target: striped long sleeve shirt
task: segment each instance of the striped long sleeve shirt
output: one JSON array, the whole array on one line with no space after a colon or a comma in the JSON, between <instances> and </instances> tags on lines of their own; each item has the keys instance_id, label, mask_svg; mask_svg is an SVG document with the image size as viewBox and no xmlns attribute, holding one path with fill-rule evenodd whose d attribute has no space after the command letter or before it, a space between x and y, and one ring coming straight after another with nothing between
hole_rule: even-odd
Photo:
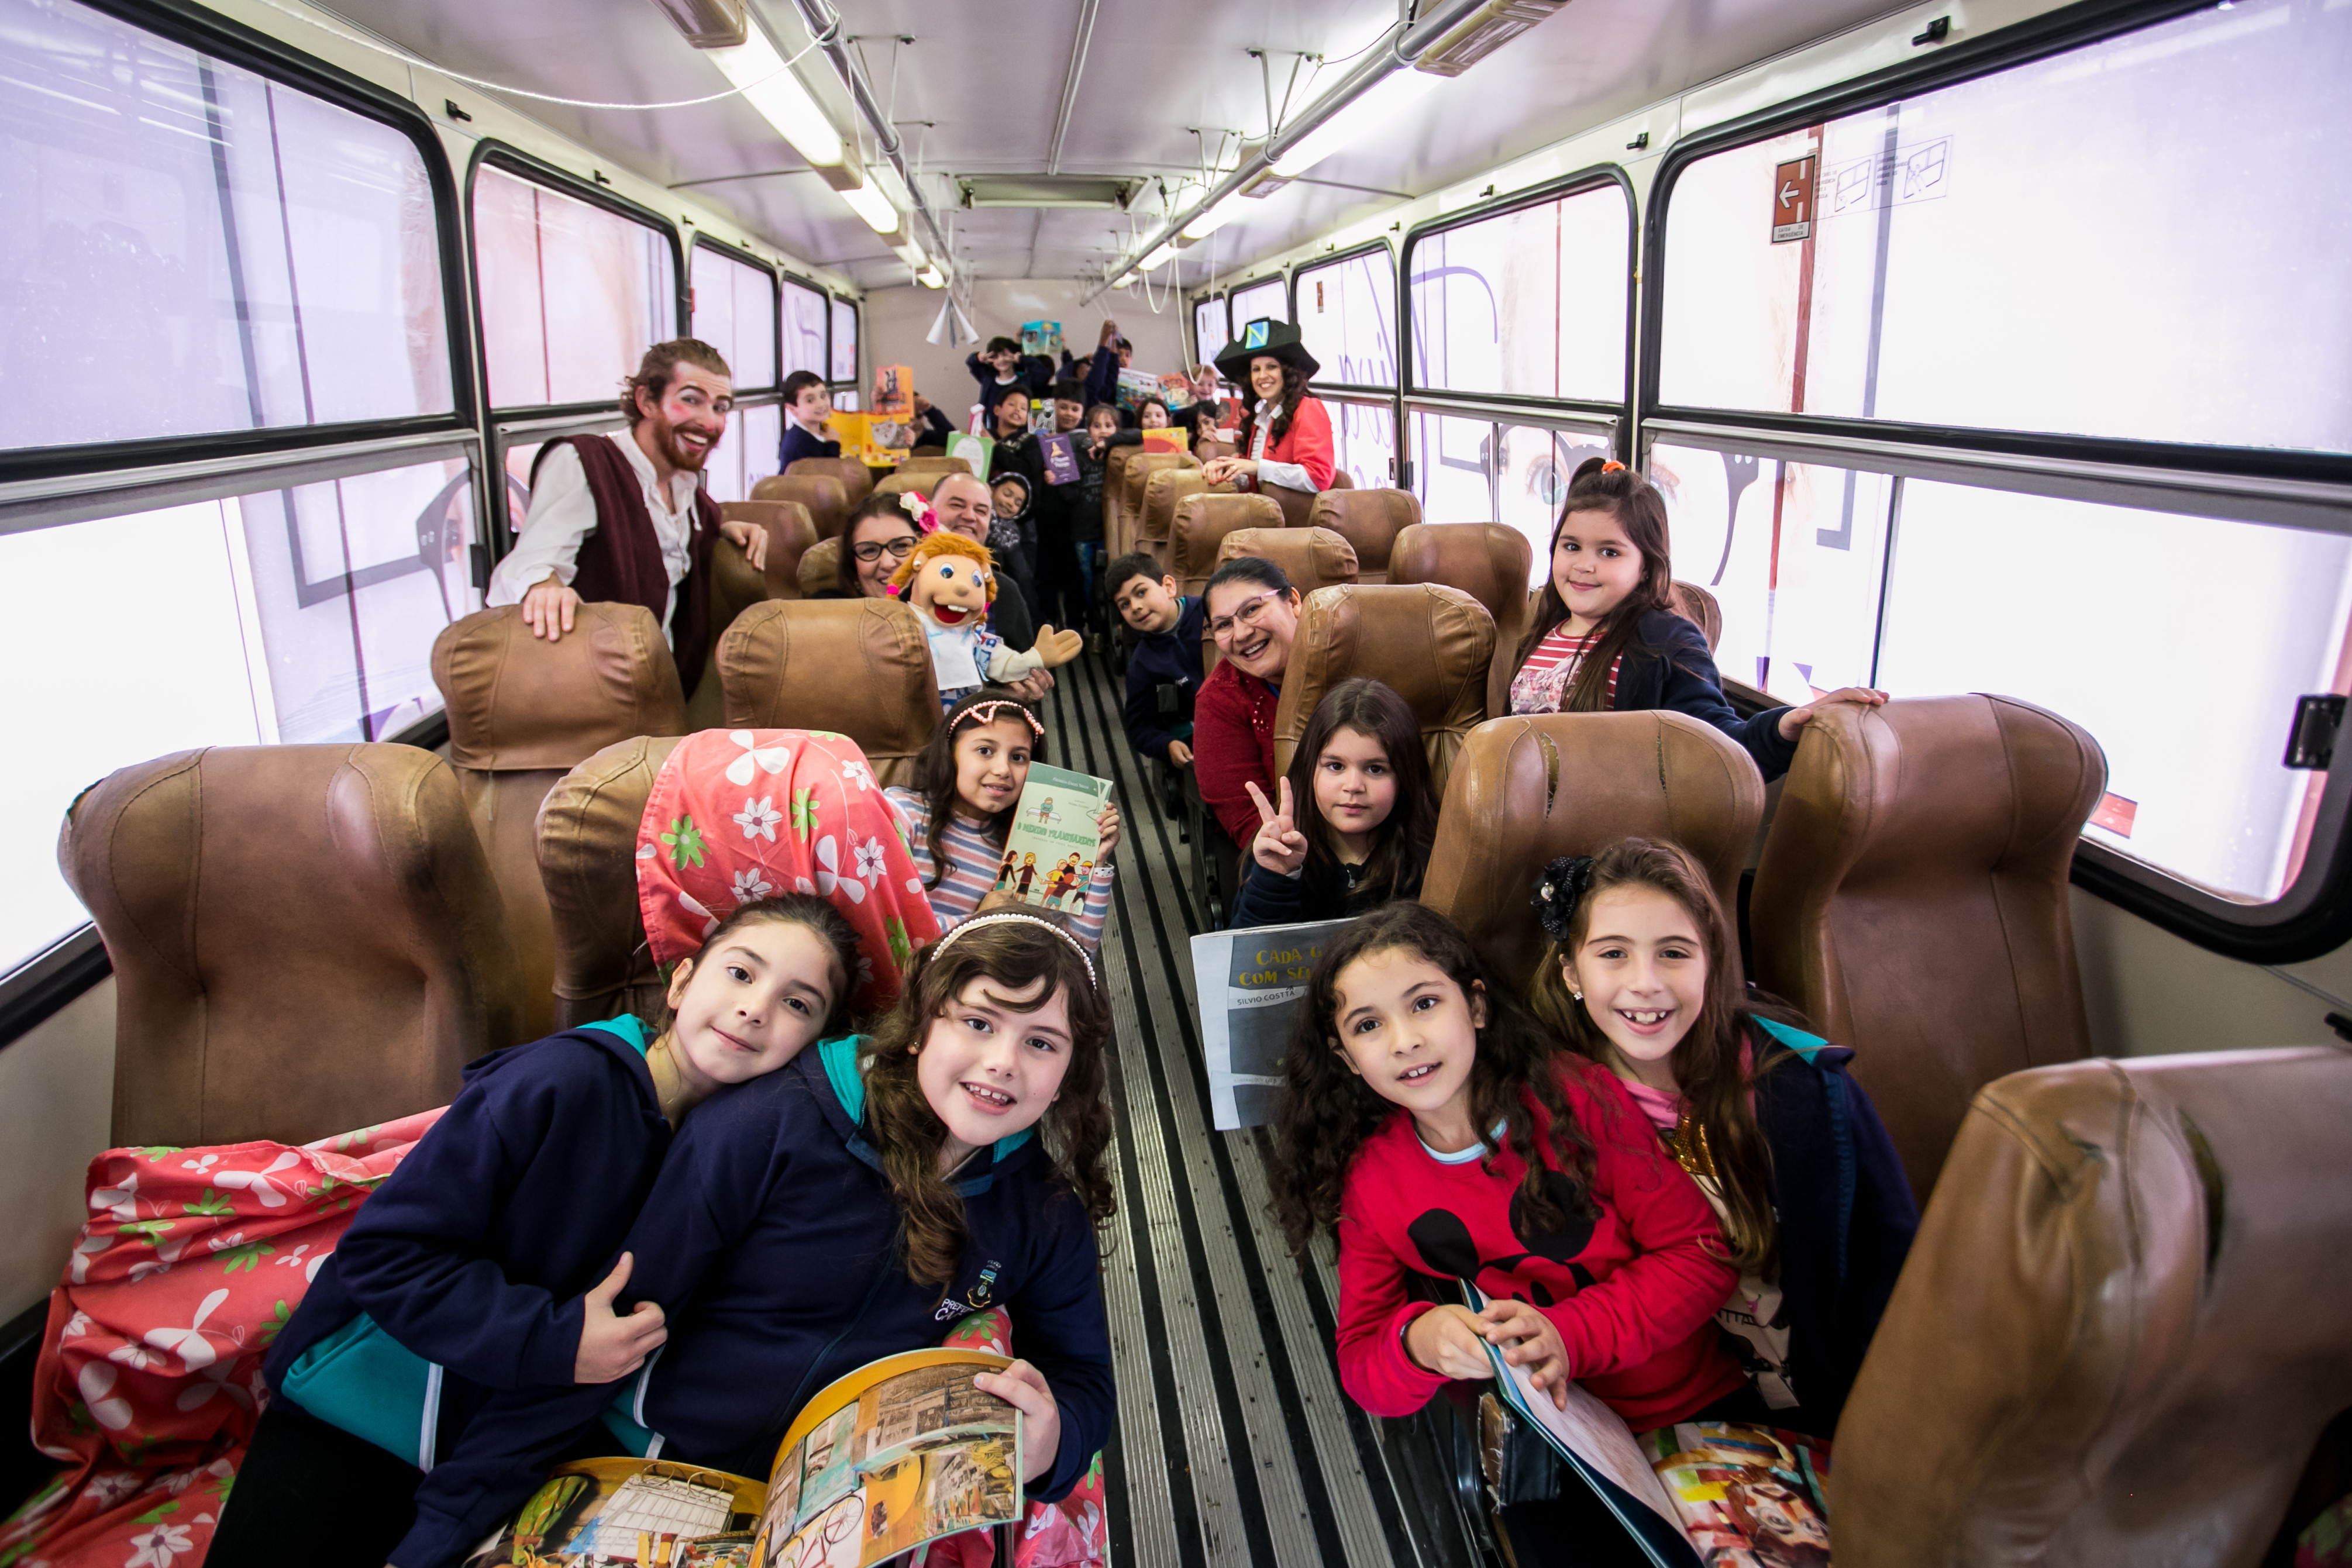
<instances>
[{"instance_id":1,"label":"striped long sleeve shirt","mask_svg":"<svg viewBox=\"0 0 2352 1568\"><path fill-rule=\"evenodd\" d=\"M932 858L929 838L929 814L925 800L914 789L892 786L884 792L900 817L910 854L942 930L971 915L994 887L1003 841L953 812L940 837L940 847L950 863L936 885L929 885L939 868ZM1098 949L1110 902L1115 870L1108 862L1095 868L1082 910L1067 912L1071 934L1090 950Z\"/></svg>"}]
</instances>

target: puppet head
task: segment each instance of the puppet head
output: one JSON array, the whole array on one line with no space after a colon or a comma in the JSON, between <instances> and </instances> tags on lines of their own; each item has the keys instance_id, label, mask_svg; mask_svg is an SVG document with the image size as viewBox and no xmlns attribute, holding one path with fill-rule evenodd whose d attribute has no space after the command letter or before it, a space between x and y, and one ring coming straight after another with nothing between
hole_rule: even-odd
<instances>
[{"instance_id":1,"label":"puppet head","mask_svg":"<svg viewBox=\"0 0 2352 1568\"><path fill-rule=\"evenodd\" d=\"M893 574L890 583L918 612L938 626L951 628L983 620L995 594L992 557L987 547L965 536L942 530L921 538Z\"/></svg>"}]
</instances>

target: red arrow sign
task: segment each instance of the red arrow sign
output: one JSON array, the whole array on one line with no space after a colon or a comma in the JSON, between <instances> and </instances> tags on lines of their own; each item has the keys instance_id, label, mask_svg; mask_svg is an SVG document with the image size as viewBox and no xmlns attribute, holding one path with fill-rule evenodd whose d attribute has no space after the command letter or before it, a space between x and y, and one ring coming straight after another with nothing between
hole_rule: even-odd
<instances>
[{"instance_id":1,"label":"red arrow sign","mask_svg":"<svg viewBox=\"0 0 2352 1568\"><path fill-rule=\"evenodd\" d=\"M1775 243L1807 239L1811 235L1812 205L1814 202L1817 160L1810 155L1801 160L1776 164L1774 182L1776 196L1773 211L1771 239Z\"/></svg>"}]
</instances>

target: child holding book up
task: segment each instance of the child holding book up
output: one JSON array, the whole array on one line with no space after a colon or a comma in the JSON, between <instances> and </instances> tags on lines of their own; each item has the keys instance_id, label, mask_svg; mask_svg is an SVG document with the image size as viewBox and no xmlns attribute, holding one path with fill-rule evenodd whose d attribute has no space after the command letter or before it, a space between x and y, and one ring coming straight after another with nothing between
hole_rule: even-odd
<instances>
[{"instance_id":1,"label":"child holding book up","mask_svg":"<svg viewBox=\"0 0 2352 1568\"><path fill-rule=\"evenodd\" d=\"M507 1395L484 1415L498 1441L435 1469L419 1491L415 1527L389 1559L398 1568L445 1568L523 1503L551 1463L602 1423L632 1453L765 1477L783 1434L808 1398L834 1378L882 1356L935 1345L954 1320L986 1304L1008 1309L1019 1362L973 1381L1021 1412L1026 1495L1049 1503L1069 1492L1109 1437L1115 1402L1097 1234L1114 1213L1104 1060L1111 1011L1085 949L1051 917L1007 911L973 917L919 955L897 1005L870 1034L828 1040L782 1071L713 1099L682 1134L625 1243L636 1264L627 1295L660 1309L672 1327L664 1353L627 1385Z\"/></svg>"},{"instance_id":2,"label":"child holding book up","mask_svg":"<svg viewBox=\"0 0 2352 1568\"><path fill-rule=\"evenodd\" d=\"M1629 838L1591 857L1557 860L1538 878L1534 904L1552 946L1533 987L1533 1009L1572 1049L1616 1075L1670 1153L1715 1207L1741 1278L1716 1314L1777 1425L1830 1438L1918 1225L1918 1209L1897 1155L1867 1094L1847 1073L1853 1053L1804 1031L1801 1019L1740 987L1730 926L1706 875L1679 847Z\"/></svg>"},{"instance_id":3,"label":"child holding book up","mask_svg":"<svg viewBox=\"0 0 2352 1568\"><path fill-rule=\"evenodd\" d=\"M1317 1231L1334 1230L1339 1247L1338 1358L1343 1389L1370 1414L1400 1417L1416 1412L1451 1379L1491 1378L1490 1345L1563 1407L1573 1379L1640 1432L1689 1419L1760 1419L1765 1409L1718 1342L1712 1315L1735 1280L1712 1209L1673 1164L1618 1079L1549 1040L1448 919L1418 903L1392 903L1362 916L1318 960L1286 1061L1272 1189L1290 1248L1302 1259ZM1544 1563L1590 1545L1610 1545L1621 1532L1585 1490L1566 1477L1556 1500L1506 1502L1503 1512L1519 1563ZM1482 1311L1449 1300L1455 1279L1469 1280L1490 1300Z\"/></svg>"},{"instance_id":4,"label":"child holding book up","mask_svg":"<svg viewBox=\"0 0 2352 1568\"><path fill-rule=\"evenodd\" d=\"M1380 681L1360 677L1342 682L1318 703L1272 803L1253 781L1244 784L1262 818L1234 905L1230 925L1240 928L1342 918L1390 901L1417 896L1435 830L1437 810L1417 721L1403 698ZM1297 807L1308 808L1300 831Z\"/></svg>"},{"instance_id":5,"label":"child holding book up","mask_svg":"<svg viewBox=\"0 0 2352 1568\"><path fill-rule=\"evenodd\" d=\"M914 788L890 787L885 793L897 811L922 886L942 927L971 915L997 884L1007 883L1025 896L1035 879L1005 863L1006 842L1032 761L1043 760L1044 727L1028 709L1002 688L982 687L954 704L917 758ZM1110 901L1114 873L1108 862L1119 839L1120 823L1116 805L1108 802L1096 821L1098 839L1082 909L1073 914L1069 927L1089 950L1098 947Z\"/></svg>"}]
</instances>

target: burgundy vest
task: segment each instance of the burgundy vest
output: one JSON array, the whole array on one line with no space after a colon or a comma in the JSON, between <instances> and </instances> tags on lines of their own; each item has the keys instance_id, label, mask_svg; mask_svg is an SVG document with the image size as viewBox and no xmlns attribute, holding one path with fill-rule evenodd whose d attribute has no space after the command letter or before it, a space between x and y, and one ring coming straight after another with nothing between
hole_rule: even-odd
<instances>
[{"instance_id":1,"label":"burgundy vest","mask_svg":"<svg viewBox=\"0 0 2352 1568\"><path fill-rule=\"evenodd\" d=\"M581 543L572 586L583 601L641 604L659 621L670 591L663 553L636 470L614 444L633 435L580 435L545 443L533 461L531 482L536 487L539 465L558 444L568 444L578 454L595 507L596 526ZM677 585L677 600L667 630L684 695L692 695L702 673L710 644L709 605L710 559L722 522L720 510L706 493L698 491L688 573Z\"/></svg>"}]
</instances>

